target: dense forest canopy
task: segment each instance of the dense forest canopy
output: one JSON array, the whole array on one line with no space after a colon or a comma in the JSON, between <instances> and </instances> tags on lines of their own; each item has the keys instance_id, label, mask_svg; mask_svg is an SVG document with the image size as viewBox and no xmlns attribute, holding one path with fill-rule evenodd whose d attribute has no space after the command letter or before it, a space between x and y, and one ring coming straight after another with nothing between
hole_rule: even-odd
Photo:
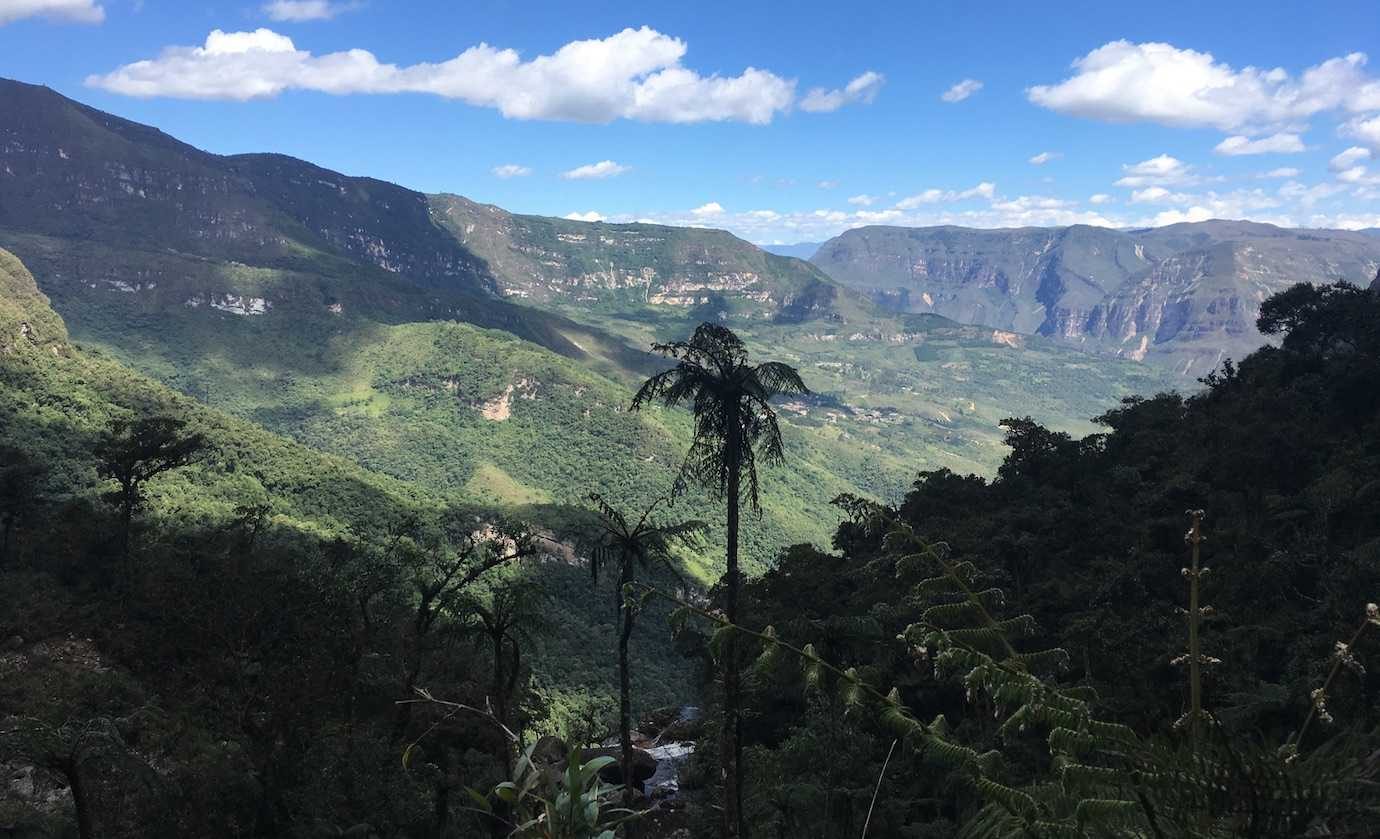
<instances>
[{"instance_id":1,"label":"dense forest canopy","mask_svg":"<svg viewBox=\"0 0 1380 839\"><path fill-rule=\"evenodd\" d=\"M8 285L0 314L0 525L0 762L13 776L0 799L0 828L25 836L594 836L605 830L773 836L1102 836L1361 835L1375 817L1376 690L1380 585L1380 293L1345 284L1295 287L1265 302L1258 327L1280 341L1206 376L1201 392L1131 397L1096 419L1103 430L1080 440L1021 417L1004 423L1009 455L992 479L926 469L894 506L850 496L811 514L840 521L831 546L784 545L772 567L737 588L733 575L705 594L647 563L639 533L653 532L655 558L681 562L700 544L663 539L703 529L669 508L632 515L604 503L566 511L559 534L430 495L224 417L71 344L18 264L0 263ZM646 779L630 765L631 706L593 692L586 703L550 693L539 669L598 666L605 686L648 666L649 655L699 680L706 719L721 711L721 675L742 673L740 726L685 724L676 736L695 747L673 802L654 802L613 786ZM1201 660L1202 727L1184 724L1192 684L1184 656ZM592 545L617 562L599 585L572 564ZM729 733L741 737L742 769L721 775L719 745ZM778 442L763 460L764 484L792 465ZM752 391L755 429L775 420L769 393ZM717 815L741 781L742 829ZM1200 556L1191 560L1183 531L1202 509ZM599 617L575 623L562 604L597 602ZM638 637L662 640L619 657L637 613ZM738 434L715 413L703 445ZM1208 605L1185 621L1191 581ZM625 677L623 696L656 688ZM714 480L746 467L715 462Z\"/></svg>"}]
</instances>

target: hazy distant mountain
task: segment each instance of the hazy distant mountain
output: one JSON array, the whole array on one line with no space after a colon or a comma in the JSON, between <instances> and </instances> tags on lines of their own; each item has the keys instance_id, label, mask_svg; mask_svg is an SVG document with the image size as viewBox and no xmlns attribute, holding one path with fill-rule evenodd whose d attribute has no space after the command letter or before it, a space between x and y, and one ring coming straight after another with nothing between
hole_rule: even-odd
<instances>
[{"instance_id":1,"label":"hazy distant mountain","mask_svg":"<svg viewBox=\"0 0 1380 839\"><path fill-rule=\"evenodd\" d=\"M807 260L811 259L822 245L818 242L801 242L792 244L776 244L759 246L764 250L770 253Z\"/></svg>"},{"instance_id":2,"label":"hazy distant mountain","mask_svg":"<svg viewBox=\"0 0 1380 839\"><path fill-rule=\"evenodd\" d=\"M1368 285L1380 265L1380 239L1363 233L1329 230L1291 230L1251 222L1212 221L1141 230L1121 231L1086 226L985 230L950 227L919 228L869 227L849 231L825 243L812 260L838 282L862 290L878 302L900 311L936 312L962 322L1049 336L1127 357L1167 362L1180 374L1202 375L1227 356L1240 358L1264 340L1253 327L1260 301L1296 282L1327 283L1342 280Z\"/></svg>"}]
</instances>

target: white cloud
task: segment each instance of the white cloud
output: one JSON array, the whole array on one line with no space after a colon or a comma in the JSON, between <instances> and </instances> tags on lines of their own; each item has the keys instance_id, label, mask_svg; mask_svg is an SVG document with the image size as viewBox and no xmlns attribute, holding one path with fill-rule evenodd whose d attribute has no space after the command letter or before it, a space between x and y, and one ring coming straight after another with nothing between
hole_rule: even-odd
<instances>
[{"instance_id":1,"label":"white cloud","mask_svg":"<svg viewBox=\"0 0 1380 839\"><path fill-rule=\"evenodd\" d=\"M690 213L697 218L705 218L723 215L725 211L723 207L717 202L709 202L691 210Z\"/></svg>"},{"instance_id":2,"label":"white cloud","mask_svg":"<svg viewBox=\"0 0 1380 839\"><path fill-rule=\"evenodd\" d=\"M1339 182L1351 184L1359 184L1368 182L1373 179L1367 179L1367 167L1364 162L1369 161L1372 155L1369 149L1358 146L1353 146L1332 157L1329 162L1329 167Z\"/></svg>"},{"instance_id":3,"label":"white cloud","mask_svg":"<svg viewBox=\"0 0 1380 839\"><path fill-rule=\"evenodd\" d=\"M1044 151L1029 158L1028 162L1033 165L1039 166L1062 157L1062 152Z\"/></svg>"},{"instance_id":4,"label":"white cloud","mask_svg":"<svg viewBox=\"0 0 1380 839\"><path fill-rule=\"evenodd\" d=\"M1301 174L1301 170L1293 167L1281 167L1260 174L1255 177L1265 179L1290 178L1296 178Z\"/></svg>"},{"instance_id":5,"label":"white cloud","mask_svg":"<svg viewBox=\"0 0 1380 839\"><path fill-rule=\"evenodd\" d=\"M1296 181L1290 181L1280 187L1277 193L1281 198L1298 203L1301 207L1308 208L1321 201L1331 198L1349 188L1341 184L1331 183L1319 183L1310 187Z\"/></svg>"},{"instance_id":6,"label":"white cloud","mask_svg":"<svg viewBox=\"0 0 1380 839\"><path fill-rule=\"evenodd\" d=\"M1210 53L1181 49L1166 43L1133 43L1121 39L1104 45L1073 62L1074 74L1058 84L1031 87L1026 93L1033 103L1062 113L1116 122L1148 121L1177 126L1204 126L1250 134L1273 128L1277 130L1321 112L1339 109L1355 112L1380 109L1380 82L1364 74L1365 54L1359 52L1328 60L1306 70L1296 79L1283 69L1235 68L1217 61Z\"/></svg>"},{"instance_id":7,"label":"white cloud","mask_svg":"<svg viewBox=\"0 0 1380 839\"><path fill-rule=\"evenodd\" d=\"M1371 158L1371 150L1361 147L1353 146L1334 156L1329 162L1329 168L1335 172L1343 171Z\"/></svg>"},{"instance_id":8,"label":"white cloud","mask_svg":"<svg viewBox=\"0 0 1380 839\"><path fill-rule=\"evenodd\" d=\"M829 90L822 88L812 88L800 102L801 109L808 112L833 112L849 104L870 104L874 101L885 81L885 77L879 73L869 70L850 81L844 88Z\"/></svg>"},{"instance_id":9,"label":"white cloud","mask_svg":"<svg viewBox=\"0 0 1380 839\"><path fill-rule=\"evenodd\" d=\"M1134 164L1124 164L1122 168L1124 173L1123 177L1114 182L1115 186L1134 188L1155 185L1185 185L1196 183L1199 179L1190 166L1182 161L1166 154Z\"/></svg>"},{"instance_id":10,"label":"white cloud","mask_svg":"<svg viewBox=\"0 0 1380 839\"><path fill-rule=\"evenodd\" d=\"M1174 193L1163 187L1154 186L1132 191L1130 199L1130 203L1173 203L1180 204L1190 202L1193 197L1179 193Z\"/></svg>"},{"instance_id":11,"label":"white cloud","mask_svg":"<svg viewBox=\"0 0 1380 839\"><path fill-rule=\"evenodd\" d=\"M1094 205L1102 205L1113 201L1113 197L1107 194L1099 193L1089 197L1088 202Z\"/></svg>"},{"instance_id":12,"label":"white cloud","mask_svg":"<svg viewBox=\"0 0 1380 839\"><path fill-rule=\"evenodd\" d=\"M983 82L972 79L964 79L947 90L940 97L943 101L951 103L961 102L981 90L984 86Z\"/></svg>"},{"instance_id":13,"label":"white cloud","mask_svg":"<svg viewBox=\"0 0 1380 839\"><path fill-rule=\"evenodd\" d=\"M1286 154L1304 152L1306 148L1298 134L1281 132L1257 139L1237 135L1226 138L1215 147L1214 151L1220 155L1235 156L1274 153Z\"/></svg>"},{"instance_id":14,"label":"white cloud","mask_svg":"<svg viewBox=\"0 0 1380 839\"><path fill-rule=\"evenodd\" d=\"M828 190L834 189L838 187L840 182L837 180L822 180L817 183L817 187L821 189Z\"/></svg>"},{"instance_id":15,"label":"white cloud","mask_svg":"<svg viewBox=\"0 0 1380 839\"><path fill-rule=\"evenodd\" d=\"M263 5L262 10L271 20L282 22L302 22L328 20L356 7L356 3L331 2L331 0L274 0Z\"/></svg>"},{"instance_id":16,"label":"white cloud","mask_svg":"<svg viewBox=\"0 0 1380 839\"><path fill-rule=\"evenodd\" d=\"M874 195L863 194L848 197L847 202L852 205L865 207L870 206L878 200Z\"/></svg>"},{"instance_id":17,"label":"white cloud","mask_svg":"<svg viewBox=\"0 0 1380 839\"><path fill-rule=\"evenodd\" d=\"M497 166L491 170L493 175L502 179L507 179L515 177L523 177L531 175L533 171L530 167L510 163Z\"/></svg>"},{"instance_id":18,"label":"white cloud","mask_svg":"<svg viewBox=\"0 0 1380 839\"><path fill-rule=\"evenodd\" d=\"M1185 210L1173 209L1159 212L1147 226L1158 227L1181 223L1206 221L1215 217L1212 211L1202 206L1194 206Z\"/></svg>"},{"instance_id":19,"label":"white cloud","mask_svg":"<svg viewBox=\"0 0 1380 839\"><path fill-rule=\"evenodd\" d=\"M1344 213L1331 215L1314 215L1309 220L1309 225L1314 227L1347 230L1360 230L1372 228L1380 228L1380 214L1348 214Z\"/></svg>"},{"instance_id":20,"label":"white cloud","mask_svg":"<svg viewBox=\"0 0 1380 839\"><path fill-rule=\"evenodd\" d=\"M1358 140L1375 149L1380 149L1380 114L1367 119L1359 117L1348 122L1342 127L1342 134Z\"/></svg>"},{"instance_id":21,"label":"white cloud","mask_svg":"<svg viewBox=\"0 0 1380 839\"><path fill-rule=\"evenodd\" d=\"M902 199L895 204L895 209L910 210L927 204L948 203L977 198L992 199L995 195L995 184L988 182L983 182L970 189L959 191L950 190L930 189Z\"/></svg>"},{"instance_id":22,"label":"white cloud","mask_svg":"<svg viewBox=\"0 0 1380 839\"><path fill-rule=\"evenodd\" d=\"M102 5L92 0L0 0L0 26L22 19L36 17L43 17L58 21L92 24L104 22L105 13Z\"/></svg>"},{"instance_id":23,"label":"white cloud","mask_svg":"<svg viewBox=\"0 0 1380 839\"><path fill-rule=\"evenodd\" d=\"M588 222L600 222L605 221L605 216L593 210L585 212L572 212L563 217L568 220Z\"/></svg>"},{"instance_id":24,"label":"white cloud","mask_svg":"<svg viewBox=\"0 0 1380 839\"><path fill-rule=\"evenodd\" d=\"M569 42L552 53L524 60L517 51L480 44L440 63L425 62L402 66L383 63L369 51L356 49L317 56L296 48L290 39L264 28L252 33L213 32L202 47L166 47L158 57L121 66L109 74L88 77L87 85L130 96L244 100L277 96L286 90L308 90L337 95L426 93L498 110L504 117L600 123L621 119L676 123L731 120L764 125L792 105L796 82L750 66L737 76L701 75L680 64L687 51L687 43L647 27L624 30L606 38ZM231 51L216 47L229 41L246 47Z\"/></svg>"},{"instance_id":25,"label":"white cloud","mask_svg":"<svg viewBox=\"0 0 1380 839\"><path fill-rule=\"evenodd\" d=\"M631 167L619 164L611 160L604 160L597 163L583 165L562 173L561 177L568 180L604 179L617 176L627 172Z\"/></svg>"}]
</instances>

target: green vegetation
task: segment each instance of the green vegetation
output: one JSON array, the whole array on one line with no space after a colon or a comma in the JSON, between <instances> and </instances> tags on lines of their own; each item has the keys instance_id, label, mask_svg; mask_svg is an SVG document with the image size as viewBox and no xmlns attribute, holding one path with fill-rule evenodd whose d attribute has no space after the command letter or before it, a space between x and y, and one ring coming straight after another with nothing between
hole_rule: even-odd
<instances>
[{"instance_id":1,"label":"green vegetation","mask_svg":"<svg viewBox=\"0 0 1380 839\"><path fill-rule=\"evenodd\" d=\"M760 670L745 732L754 778L767 778L746 804L758 833L857 835L872 791L872 776L899 737L871 825L875 835L1198 836L1345 835L1376 817L1371 768L1362 758L1377 746L1373 672L1379 650L1354 628L1373 624L1380 535L1375 476L1380 469L1380 297L1343 285L1295 288L1265 303L1260 328L1284 339L1209 378L1203 394L1131 399L1099 419L1106 431L1078 440L1025 419L1007 422L1009 456L994 480L926 470L896 505L851 504L830 553L796 545L745 591L745 629L809 652L803 671ZM1184 540L1185 510L1205 509L1200 569ZM815 658L837 669L839 691L800 689L814 681ZM1211 611L1185 598L1185 575L1199 579ZM1194 604L1201 624L1196 645L1182 648ZM1195 746L1191 734L1198 706L1208 721ZM1337 721L1330 733L1316 723L1325 715ZM955 748L926 743L939 733Z\"/></svg>"},{"instance_id":2,"label":"green vegetation","mask_svg":"<svg viewBox=\"0 0 1380 839\"><path fill-rule=\"evenodd\" d=\"M675 366L646 380L631 402L634 410L659 401L669 407L684 404L692 410L694 435L677 483L693 480L727 503L724 603L727 621L736 624L742 578L739 561L739 536L743 478L747 479L747 500L754 513L762 508L757 463L780 465L785 456L781 432L771 399L810 394L795 368L777 361L749 364L745 346L730 330L717 324L701 323L689 341L655 345L654 349L676 361ZM744 836L739 666L734 639L730 638L722 654L724 661L724 716L721 736L723 783L723 836Z\"/></svg>"},{"instance_id":3,"label":"green vegetation","mask_svg":"<svg viewBox=\"0 0 1380 839\"><path fill-rule=\"evenodd\" d=\"M1083 354L1058 341L877 308L798 260L769 256L722 232L541 220L353 178L278 156L216 157L36 88L0 82L0 104L21 139L0 150L17 198L0 206L0 247L0 264L0 762L8 775L0 828L40 835L121 836L611 836L610 831L779 836L1253 836L1362 834L1380 816L1372 793L1377 736L1373 597L1380 581L1380 296L1353 286L1297 286L1264 302L1258 327L1279 343L1216 369L1194 395L1167 393L1155 368ZM1065 250L1053 278L1089 275L1144 257L1119 234L1078 231L1097 247ZM626 819L665 739L690 759L675 802ZM660 562L690 579L670 599L634 570ZM1161 243L1178 255L1198 246L1192 229L1168 230ZM664 708L695 702L716 725ZM1185 561L1183 510L1195 515ZM705 545L680 542L704 521ZM739 518L743 476L753 515Z\"/></svg>"}]
</instances>

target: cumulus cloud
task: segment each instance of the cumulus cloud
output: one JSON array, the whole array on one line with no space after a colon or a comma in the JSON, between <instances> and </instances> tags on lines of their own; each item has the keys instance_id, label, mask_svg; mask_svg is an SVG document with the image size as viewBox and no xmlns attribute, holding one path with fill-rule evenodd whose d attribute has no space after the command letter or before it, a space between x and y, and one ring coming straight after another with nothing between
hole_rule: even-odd
<instances>
[{"instance_id":1,"label":"cumulus cloud","mask_svg":"<svg viewBox=\"0 0 1380 839\"><path fill-rule=\"evenodd\" d=\"M1062 157L1062 152L1044 151L1029 158L1028 162L1033 165L1039 166Z\"/></svg>"},{"instance_id":2,"label":"cumulus cloud","mask_svg":"<svg viewBox=\"0 0 1380 839\"><path fill-rule=\"evenodd\" d=\"M507 179L515 177L524 177L532 174L533 170L529 167L517 164L510 163L497 166L491 170L493 175L502 179Z\"/></svg>"},{"instance_id":3,"label":"cumulus cloud","mask_svg":"<svg viewBox=\"0 0 1380 839\"><path fill-rule=\"evenodd\" d=\"M988 182L983 182L970 189L959 191L950 190L930 189L902 199L895 204L895 208L901 210L910 210L927 204L948 203L977 198L992 199L995 195L995 184Z\"/></svg>"},{"instance_id":4,"label":"cumulus cloud","mask_svg":"<svg viewBox=\"0 0 1380 839\"><path fill-rule=\"evenodd\" d=\"M1215 217L1210 209L1200 206L1193 206L1186 209L1172 209L1163 211L1158 214L1145 226L1158 227L1181 223L1199 222L1209 220Z\"/></svg>"},{"instance_id":5,"label":"cumulus cloud","mask_svg":"<svg viewBox=\"0 0 1380 839\"><path fill-rule=\"evenodd\" d=\"M282 22L303 22L328 20L357 7L357 3L333 2L329 0L274 0L263 5L262 10L271 20Z\"/></svg>"},{"instance_id":6,"label":"cumulus cloud","mask_svg":"<svg viewBox=\"0 0 1380 839\"><path fill-rule=\"evenodd\" d=\"M718 216L724 214L724 208L717 202L709 202L689 211L692 215L701 219L709 217Z\"/></svg>"},{"instance_id":7,"label":"cumulus cloud","mask_svg":"<svg viewBox=\"0 0 1380 839\"><path fill-rule=\"evenodd\" d=\"M1371 158L1371 153L1369 149L1355 146L1347 149L1331 158L1329 162L1329 168L1335 172L1345 170Z\"/></svg>"},{"instance_id":8,"label":"cumulus cloud","mask_svg":"<svg viewBox=\"0 0 1380 839\"><path fill-rule=\"evenodd\" d=\"M568 180L604 179L618 176L629 171L631 167L620 164L610 160L604 160L599 162L580 166L562 173L561 177Z\"/></svg>"},{"instance_id":9,"label":"cumulus cloud","mask_svg":"<svg viewBox=\"0 0 1380 839\"><path fill-rule=\"evenodd\" d=\"M1280 167L1257 175L1256 177L1263 179L1294 178L1298 177L1302 173L1299 169L1292 167Z\"/></svg>"},{"instance_id":10,"label":"cumulus cloud","mask_svg":"<svg viewBox=\"0 0 1380 839\"><path fill-rule=\"evenodd\" d=\"M1154 186L1132 191L1130 199L1131 203L1186 203L1191 200L1191 196L1172 192L1164 187Z\"/></svg>"},{"instance_id":11,"label":"cumulus cloud","mask_svg":"<svg viewBox=\"0 0 1380 839\"><path fill-rule=\"evenodd\" d=\"M810 112L832 112L850 104L872 104L885 81L885 77L879 73L870 70L851 80L845 87L838 89L812 88L801 101L800 106L802 110Z\"/></svg>"},{"instance_id":12,"label":"cumulus cloud","mask_svg":"<svg viewBox=\"0 0 1380 839\"><path fill-rule=\"evenodd\" d=\"M600 222L605 221L605 216L593 210L585 212L571 212L563 217L568 220L588 222Z\"/></svg>"},{"instance_id":13,"label":"cumulus cloud","mask_svg":"<svg viewBox=\"0 0 1380 839\"><path fill-rule=\"evenodd\" d=\"M1324 61L1295 77L1281 67L1267 70L1248 66L1238 70L1215 59L1210 53L1178 48L1168 43L1133 43L1123 40L1109 42L1073 62L1073 75L1058 84L1033 86L1027 90L1028 99L1039 106L1077 116L1117 122L1147 121L1176 126L1208 126L1252 135L1272 126L1278 130L1321 112L1339 109L1352 112L1380 110L1380 82L1365 74L1366 54L1358 52Z\"/></svg>"},{"instance_id":14,"label":"cumulus cloud","mask_svg":"<svg viewBox=\"0 0 1380 839\"><path fill-rule=\"evenodd\" d=\"M1364 143L1372 148L1380 149L1380 114L1369 118L1356 118L1346 123L1342 128L1342 133Z\"/></svg>"},{"instance_id":15,"label":"cumulus cloud","mask_svg":"<svg viewBox=\"0 0 1380 839\"><path fill-rule=\"evenodd\" d=\"M1157 185L1164 186L1195 184L1199 179L1190 165L1167 154L1162 154L1156 157L1134 164L1123 164L1123 177L1113 183L1117 186L1135 188Z\"/></svg>"},{"instance_id":16,"label":"cumulus cloud","mask_svg":"<svg viewBox=\"0 0 1380 839\"><path fill-rule=\"evenodd\" d=\"M1214 150L1218 154L1232 156L1278 153L1283 154L1305 152L1306 148L1298 134L1282 132L1256 139L1240 135L1230 136L1219 143Z\"/></svg>"},{"instance_id":17,"label":"cumulus cloud","mask_svg":"<svg viewBox=\"0 0 1380 839\"><path fill-rule=\"evenodd\" d=\"M0 26L25 18L42 17L57 21L61 21L90 24L97 24L104 21L105 13L102 5L92 0L0 0Z\"/></svg>"},{"instance_id":18,"label":"cumulus cloud","mask_svg":"<svg viewBox=\"0 0 1380 839\"><path fill-rule=\"evenodd\" d=\"M866 194L853 195L847 199L847 203L857 206L870 206L875 203L878 199L874 196Z\"/></svg>"},{"instance_id":19,"label":"cumulus cloud","mask_svg":"<svg viewBox=\"0 0 1380 839\"><path fill-rule=\"evenodd\" d=\"M233 33L213 31L202 46L170 46L155 58L126 64L107 74L88 77L86 84L126 96L245 100L277 96L287 90L308 90L337 95L424 93L495 109L508 118L602 123L620 119L675 123L730 121L765 124L792 105L796 82L750 66L737 76L702 75L682 65L687 43L644 26L639 29L628 28L606 38L569 42L552 53L524 60L517 51L480 43L443 62L400 65L384 63L362 48L319 55L297 48L291 39L267 29Z\"/></svg>"},{"instance_id":20,"label":"cumulus cloud","mask_svg":"<svg viewBox=\"0 0 1380 839\"><path fill-rule=\"evenodd\" d=\"M1102 193L1091 195L1088 200L1090 204L1097 205L1101 205L1112 202L1114 200L1112 196Z\"/></svg>"},{"instance_id":21,"label":"cumulus cloud","mask_svg":"<svg viewBox=\"0 0 1380 839\"><path fill-rule=\"evenodd\" d=\"M984 86L983 82L972 79L964 79L947 90L940 97L944 102L955 103L963 101L981 90Z\"/></svg>"},{"instance_id":22,"label":"cumulus cloud","mask_svg":"<svg viewBox=\"0 0 1380 839\"><path fill-rule=\"evenodd\" d=\"M1329 169L1334 173L1337 180L1343 183L1358 184L1368 181L1367 174L1368 170L1365 163L1371 159L1371 153L1369 149L1358 146L1353 146L1332 157L1329 162Z\"/></svg>"},{"instance_id":23,"label":"cumulus cloud","mask_svg":"<svg viewBox=\"0 0 1380 839\"><path fill-rule=\"evenodd\" d=\"M1304 208L1311 208L1314 204L1332 198L1349 188L1345 185L1336 183L1319 183L1311 186L1295 181L1290 181L1279 188L1277 193L1280 197L1297 203Z\"/></svg>"}]
</instances>

